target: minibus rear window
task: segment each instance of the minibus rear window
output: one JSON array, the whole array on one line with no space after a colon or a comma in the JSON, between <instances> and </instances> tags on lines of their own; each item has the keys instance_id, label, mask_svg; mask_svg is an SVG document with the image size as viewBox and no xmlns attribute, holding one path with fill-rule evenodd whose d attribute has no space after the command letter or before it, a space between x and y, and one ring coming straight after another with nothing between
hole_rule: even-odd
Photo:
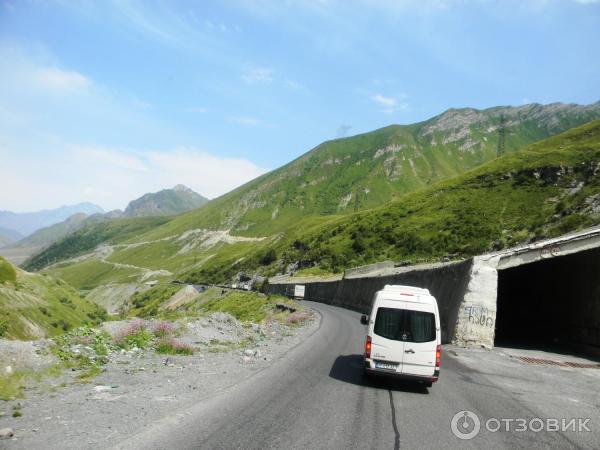
<instances>
[{"instance_id":1,"label":"minibus rear window","mask_svg":"<svg viewBox=\"0 0 600 450\"><path fill-rule=\"evenodd\" d=\"M381 307L377 311L374 328L374 333L382 337L393 340L411 342L416 343L429 342L436 339L435 319L434 313Z\"/></svg>"}]
</instances>

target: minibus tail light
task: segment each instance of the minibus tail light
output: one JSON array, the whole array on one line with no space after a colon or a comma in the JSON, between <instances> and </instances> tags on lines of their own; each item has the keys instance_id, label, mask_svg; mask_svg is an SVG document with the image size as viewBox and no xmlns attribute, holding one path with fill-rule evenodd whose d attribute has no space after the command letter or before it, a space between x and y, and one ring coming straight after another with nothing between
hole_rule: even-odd
<instances>
[{"instance_id":1,"label":"minibus tail light","mask_svg":"<svg viewBox=\"0 0 600 450\"><path fill-rule=\"evenodd\" d=\"M436 350L436 367L438 368L440 367L441 357L441 345L437 345Z\"/></svg>"},{"instance_id":2,"label":"minibus tail light","mask_svg":"<svg viewBox=\"0 0 600 450\"><path fill-rule=\"evenodd\" d=\"M371 354L372 342L370 335L366 337L365 350L365 356L366 358L370 358Z\"/></svg>"}]
</instances>

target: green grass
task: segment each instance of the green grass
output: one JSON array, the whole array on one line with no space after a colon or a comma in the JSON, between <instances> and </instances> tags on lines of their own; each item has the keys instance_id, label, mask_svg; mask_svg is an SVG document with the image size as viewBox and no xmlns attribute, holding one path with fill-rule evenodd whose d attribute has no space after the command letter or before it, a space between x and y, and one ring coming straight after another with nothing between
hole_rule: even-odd
<instances>
[{"instance_id":1,"label":"green grass","mask_svg":"<svg viewBox=\"0 0 600 450\"><path fill-rule=\"evenodd\" d=\"M53 365L37 371L27 370L19 370L14 372L9 375L4 374L0 374L0 400L7 401L25 398L24 391L29 383L33 381L40 383L47 377L57 377L62 373L62 369L60 365Z\"/></svg>"},{"instance_id":2,"label":"green grass","mask_svg":"<svg viewBox=\"0 0 600 450\"><path fill-rule=\"evenodd\" d=\"M209 301L202 305L201 309L204 313L221 312L229 313L238 320L242 322L262 323L266 318L275 318L282 319L290 313L276 311L275 305L278 303L293 304L296 309L302 309L297 303L282 296L266 296L253 292L230 291L223 296Z\"/></svg>"},{"instance_id":3,"label":"green grass","mask_svg":"<svg viewBox=\"0 0 600 450\"><path fill-rule=\"evenodd\" d=\"M171 284L159 284L146 291L136 293L130 298L127 306L126 307L126 315L129 316L146 317L157 316L161 307L175 294L184 286Z\"/></svg>"},{"instance_id":4,"label":"green grass","mask_svg":"<svg viewBox=\"0 0 600 450\"><path fill-rule=\"evenodd\" d=\"M168 300L183 286L180 285L162 284L142 293L135 294L131 299L124 313L125 316L132 317L152 317L173 320L182 317L192 317L199 316L203 314L202 308L204 304L212 300L220 298L222 290L221 288L213 287L197 295L192 302L183 304L173 310L164 308Z\"/></svg>"},{"instance_id":5,"label":"green grass","mask_svg":"<svg viewBox=\"0 0 600 450\"><path fill-rule=\"evenodd\" d=\"M11 400L24 397L23 392L26 386L26 381L30 374L24 371L17 371L9 375L0 374L0 400L8 401Z\"/></svg>"},{"instance_id":6,"label":"green grass","mask_svg":"<svg viewBox=\"0 0 600 450\"><path fill-rule=\"evenodd\" d=\"M122 242L135 237L147 230L168 222L169 218L159 217L147 217L134 219L120 219L94 224L80 229L51 245L42 252L31 257L23 266L26 270L32 271L40 269L54 263L92 251L99 245L109 241L113 243Z\"/></svg>"},{"instance_id":7,"label":"green grass","mask_svg":"<svg viewBox=\"0 0 600 450\"><path fill-rule=\"evenodd\" d=\"M62 334L71 329L86 324L96 324L107 319L106 311L97 305L83 299L75 289L62 280L44 275L21 272L14 283L7 282L0 286L0 337L15 339L34 339L42 336L56 336Z\"/></svg>"},{"instance_id":8,"label":"green grass","mask_svg":"<svg viewBox=\"0 0 600 450\"><path fill-rule=\"evenodd\" d=\"M163 339L158 342L155 347L156 352L160 354L179 355L191 355L195 352L192 347L173 338L168 339Z\"/></svg>"},{"instance_id":9,"label":"green grass","mask_svg":"<svg viewBox=\"0 0 600 450\"><path fill-rule=\"evenodd\" d=\"M152 342L155 336L145 325L143 322L132 322L129 326L116 340L116 344L120 347L126 349L136 348L143 349L147 348Z\"/></svg>"},{"instance_id":10,"label":"green grass","mask_svg":"<svg viewBox=\"0 0 600 450\"><path fill-rule=\"evenodd\" d=\"M14 268L7 260L0 256L0 283L11 282L16 282L16 272Z\"/></svg>"},{"instance_id":11,"label":"green grass","mask_svg":"<svg viewBox=\"0 0 600 450\"><path fill-rule=\"evenodd\" d=\"M263 321L267 315L267 307L271 302L269 298L252 292L243 292L233 291L220 298L209 301L202 306L202 310L207 313L216 312L225 312L230 314L240 321L245 322L252 322L259 323Z\"/></svg>"},{"instance_id":12,"label":"green grass","mask_svg":"<svg viewBox=\"0 0 600 450\"><path fill-rule=\"evenodd\" d=\"M67 266L54 268L44 272L50 275L64 280L79 290L90 290L100 285L110 282L128 282L135 281L141 275L141 271L133 268L116 268L112 265L96 259L90 259Z\"/></svg>"},{"instance_id":13,"label":"green grass","mask_svg":"<svg viewBox=\"0 0 600 450\"><path fill-rule=\"evenodd\" d=\"M298 270L294 275L296 277L326 277L331 276L336 274L320 267L309 267L302 269Z\"/></svg>"}]
</instances>

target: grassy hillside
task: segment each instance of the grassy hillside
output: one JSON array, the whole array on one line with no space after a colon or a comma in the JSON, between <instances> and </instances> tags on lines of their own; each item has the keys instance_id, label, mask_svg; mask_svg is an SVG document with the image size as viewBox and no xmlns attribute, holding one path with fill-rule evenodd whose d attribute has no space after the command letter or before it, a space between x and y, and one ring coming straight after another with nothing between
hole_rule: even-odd
<instances>
[{"instance_id":1,"label":"grassy hillside","mask_svg":"<svg viewBox=\"0 0 600 450\"><path fill-rule=\"evenodd\" d=\"M276 255L276 262L266 265L260 263L261 250L251 253L242 261L221 261L219 265L208 264L186 276L191 282L226 279L239 271L257 269L267 274L281 272L289 263L299 263L300 268L316 266L327 271L338 271L344 268L388 259L418 261L463 257L558 235L600 223L600 119L589 124L543 141L488 163L461 176L399 199L385 206L341 218L302 234L279 240L272 248Z\"/></svg>"},{"instance_id":2,"label":"grassy hillside","mask_svg":"<svg viewBox=\"0 0 600 450\"><path fill-rule=\"evenodd\" d=\"M0 283L10 282L14 282L16 279L16 272L14 268L8 261L1 257L0 258Z\"/></svg>"},{"instance_id":3,"label":"grassy hillside","mask_svg":"<svg viewBox=\"0 0 600 450\"><path fill-rule=\"evenodd\" d=\"M46 275L28 273L13 267L0 257L0 337L15 339L33 339L41 337L59 335L72 328L88 323L97 323L106 317L106 312L92 303L82 299L77 291L65 282Z\"/></svg>"},{"instance_id":4,"label":"grassy hillside","mask_svg":"<svg viewBox=\"0 0 600 450\"><path fill-rule=\"evenodd\" d=\"M100 244L104 242L109 241L116 243L133 238L146 231L162 224L166 223L169 219L160 217L145 217L147 218L127 219L117 219L112 221L97 223L76 231L50 246L45 250L29 259L23 266L26 270L36 270L59 261L94 250Z\"/></svg>"},{"instance_id":5,"label":"grassy hillside","mask_svg":"<svg viewBox=\"0 0 600 450\"><path fill-rule=\"evenodd\" d=\"M458 229L448 237L448 244L436 244L435 248L421 243L410 252L392 249L405 247L395 243L408 233L401 231L388 233L389 248L369 247L368 230L357 229L351 252L346 247L348 239L323 237L340 224L357 219L353 209L370 211L390 201L407 202L406 193L427 192L430 186L495 160L500 116L506 120L508 156L501 159L508 161L517 148L600 115L600 103L588 106L564 105L528 105L518 108L500 107L481 111L472 109L450 110L425 122L407 126L392 126L361 135L327 142L287 165L248 183L194 211L157 222L132 219L90 226L70 235L30 260L26 267L35 271L54 263L48 272L88 289L110 281L144 282L151 271L166 270L159 276L219 279L225 279L243 269L268 266L268 271L285 271L287 267L275 267L272 260L309 265L319 262L327 270L337 270L347 265L381 258L379 252L392 257L426 257L457 253L466 254L478 249L467 234L468 245L457 234L467 230ZM407 218L423 208L419 202L427 200L421 194L414 206L405 206ZM84 259L67 260L91 252L101 243L107 252ZM430 242L429 238L420 235L414 242ZM407 227L407 231L420 232L420 227ZM466 220L471 220L469 213L461 211ZM328 240L316 245L316 238ZM391 229L397 229L396 223L390 223ZM364 226L372 226L365 218ZM445 209L444 203L435 208Z\"/></svg>"},{"instance_id":6,"label":"grassy hillside","mask_svg":"<svg viewBox=\"0 0 600 450\"><path fill-rule=\"evenodd\" d=\"M600 117L600 103L588 106L554 104L550 105L528 105L516 108L501 107L484 110L467 109L450 110L427 121L407 126L394 125L357 136L325 142L296 160L237 189L207 204L203 209L183 215L147 236L154 238L185 232L191 228L228 229L234 233L249 236L264 236L279 232L307 216L346 214L379 206L403 194L415 191L441 180L459 175L496 157L500 117L504 115L506 122L506 150L510 152Z\"/></svg>"}]
</instances>

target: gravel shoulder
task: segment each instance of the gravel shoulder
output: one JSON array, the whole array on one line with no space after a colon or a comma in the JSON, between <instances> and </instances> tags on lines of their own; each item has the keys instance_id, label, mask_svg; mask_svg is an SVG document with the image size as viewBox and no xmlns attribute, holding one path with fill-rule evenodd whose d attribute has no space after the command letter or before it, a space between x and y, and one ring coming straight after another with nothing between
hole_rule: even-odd
<instances>
[{"instance_id":1,"label":"gravel shoulder","mask_svg":"<svg viewBox=\"0 0 600 450\"><path fill-rule=\"evenodd\" d=\"M151 351L124 351L112 353L104 372L95 377L91 383L75 383L68 373L55 378L45 378L25 391L25 399L0 403L0 428L13 428L14 438L0 441L0 449L74 449L111 447L131 435L152 427L153 423L166 417L182 415L186 409L272 366L285 357L286 352L305 340L318 329L320 322L318 315L300 325L289 326L276 322L258 325L243 325L227 314L218 313L188 323L182 340L196 345L197 351L192 355L161 355ZM19 417L11 417L15 407L23 414ZM254 338L247 344L249 335Z\"/></svg>"}]
</instances>

